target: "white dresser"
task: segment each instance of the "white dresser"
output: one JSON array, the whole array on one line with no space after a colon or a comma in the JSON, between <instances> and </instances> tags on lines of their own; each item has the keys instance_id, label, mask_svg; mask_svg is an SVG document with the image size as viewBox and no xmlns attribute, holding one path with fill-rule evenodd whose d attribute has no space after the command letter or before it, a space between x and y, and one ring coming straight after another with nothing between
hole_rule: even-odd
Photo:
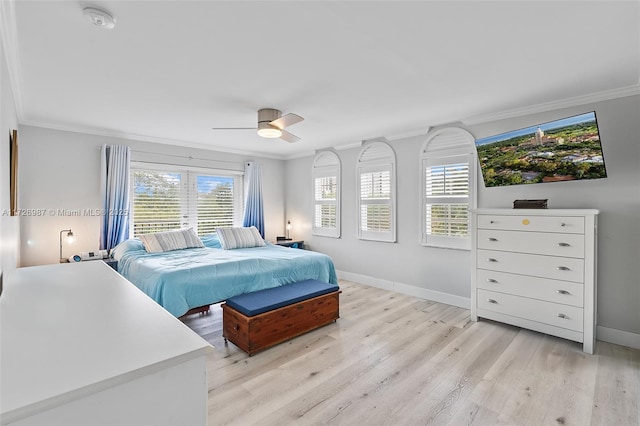
<instances>
[{"instance_id":1,"label":"white dresser","mask_svg":"<svg viewBox=\"0 0 640 426\"><path fill-rule=\"evenodd\" d=\"M471 317L475 322L480 317L511 324L583 343L583 351L592 355L595 345L596 299L597 233L597 210L569 209L480 209L472 211L472 248Z\"/></svg>"},{"instance_id":2,"label":"white dresser","mask_svg":"<svg viewBox=\"0 0 640 426\"><path fill-rule=\"evenodd\" d=\"M212 346L101 261L82 262L19 268L6 275L0 303L0 425L25 425L207 425L207 403L206 356Z\"/></svg>"}]
</instances>

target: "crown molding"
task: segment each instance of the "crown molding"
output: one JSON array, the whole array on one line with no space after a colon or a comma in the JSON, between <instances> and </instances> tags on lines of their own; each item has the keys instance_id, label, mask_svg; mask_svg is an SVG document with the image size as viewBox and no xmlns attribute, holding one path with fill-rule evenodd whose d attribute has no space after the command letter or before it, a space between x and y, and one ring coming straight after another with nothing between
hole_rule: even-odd
<instances>
[{"instance_id":1,"label":"crown molding","mask_svg":"<svg viewBox=\"0 0 640 426\"><path fill-rule=\"evenodd\" d=\"M415 129L399 132L388 135L385 137L389 140L397 140L421 136L426 136L432 127L430 126L426 126Z\"/></svg>"},{"instance_id":2,"label":"crown molding","mask_svg":"<svg viewBox=\"0 0 640 426\"><path fill-rule=\"evenodd\" d=\"M539 104L521 108L517 108L499 112L485 114L474 116L461 120L464 125L471 125L495 121L528 115L554 110L572 107L597 102L632 96L640 94L640 83L629 86L566 99Z\"/></svg>"},{"instance_id":3,"label":"crown molding","mask_svg":"<svg viewBox=\"0 0 640 426\"><path fill-rule=\"evenodd\" d=\"M285 160L291 160L311 156L315 156L318 152L326 150L332 150L339 151L354 148L358 148L362 146L362 140L361 142L340 145L332 146L324 148L319 148L313 151L307 151L295 154L288 156L282 158Z\"/></svg>"},{"instance_id":4,"label":"crown molding","mask_svg":"<svg viewBox=\"0 0 640 426\"><path fill-rule=\"evenodd\" d=\"M21 69L18 51L17 29L15 9L15 0L2 0L0 3L0 36L4 50L8 71L10 83L13 95L18 122L22 122L24 116L23 111Z\"/></svg>"},{"instance_id":5,"label":"crown molding","mask_svg":"<svg viewBox=\"0 0 640 426\"><path fill-rule=\"evenodd\" d=\"M316 152L316 151L320 151L324 149L317 149L319 150L311 151L304 151L299 153L281 157L280 159L285 161L297 159L306 157L315 156Z\"/></svg>"},{"instance_id":6,"label":"crown molding","mask_svg":"<svg viewBox=\"0 0 640 426\"><path fill-rule=\"evenodd\" d=\"M158 143L168 145L186 147L226 153L256 157L279 160L286 160L285 156L266 153L231 149L225 147L217 146L194 142L169 139L107 130L90 128L84 128L77 126L70 126L30 121L24 121L19 123L23 125L48 129L78 133L129 140Z\"/></svg>"},{"instance_id":7,"label":"crown molding","mask_svg":"<svg viewBox=\"0 0 640 426\"><path fill-rule=\"evenodd\" d=\"M363 141L359 141L359 142L347 144L339 145L331 147L336 150L344 150L349 149L362 147Z\"/></svg>"}]
</instances>

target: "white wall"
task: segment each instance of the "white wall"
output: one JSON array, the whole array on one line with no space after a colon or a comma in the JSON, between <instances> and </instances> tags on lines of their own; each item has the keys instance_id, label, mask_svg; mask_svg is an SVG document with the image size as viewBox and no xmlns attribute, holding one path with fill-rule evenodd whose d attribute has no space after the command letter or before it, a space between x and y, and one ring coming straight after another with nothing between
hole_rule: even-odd
<instances>
[{"instance_id":1,"label":"white wall","mask_svg":"<svg viewBox=\"0 0 640 426\"><path fill-rule=\"evenodd\" d=\"M480 138L581 113L595 110L600 128L608 177L602 180L565 182L496 188L485 188L481 180L478 186L478 207L511 208L514 199L549 199L549 208L599 208L598 325L640 336L640 224L640 100L639 96L625 98L467 127L474 137ZM312 205L311 178L312 156L288 161L286 172L286 215L293 223L292 237L305 240L309 248L328 254L334 259L337 269L346 273L347 277L363 278L367 282L381 285L412 294L428 296L444 301L452 294L452 303L460 305L470 297L470 252L419 246L419 151L424 137L414 137L390 142L397 155L397 185L398 243L382 243L357 240L357 231L355 163L359 148L337 151L342 163L342 239L311 236Z\"/></svg>"},{"instance_id":2,"label":"white wall","mask_svg":"<svg viewBox=\"0 0 640 426\"><path fill-rule=\"evenodd\" d=\"M10 81L3 44L0 39L0 260L0 271L10 270L16 267L19 262L19 216L12 217L8 215L10 204L10 139L9 135L11 131L18 128L18 123L14 97Z\"/></svg>"},{"instance_id":3,"label":"white wall","mask_svg":"<svg viewBox=\"0 0 640 426\"><path fill-rule=\"evenodd\" d=\"M99 245L100 218L95 216L71 216L63 214L59 210L101 209L99 181L100 175L100 154L99 147L103 144L131 145L133 161L154 161L198 167L220 168L233 167L241 170L245 161L255 160L263 164L265 225L265 235L268 240L273 240L284 232L284 170L283 161L166 145L27 126L20 126L21 166L19 170L21 189L21 208L26 209L41 209L45 213L40 217L21 217L21 266L57 263L59 255L59 232L64 229L72 229L77 240L72 246L64 245L64 256L68 257L75 253L97 249Z\"/></svg>"},{"instance_id":4,"label":"white wall","mask_svg":"<svg viewBox=\"0 0 640 426\"><path fill-rule=\"evenodd\" d=\"M419 213L420 201L418 153L423 142L423 136L389 142L396 154L397 176L397 243L388 243L358 240L356 180L356 162L360 147L337 151L342 163L342 234L340 239L311 236L313 206L311 172L313 156L287 161L286 198L286 216L292 223L291 238L306 240L304 244L311 249L329 254L333 259L338 270L382 280L379 285L389 288L404 285L469 298L468 284L470 271L469 251L443 250L419 245Z\"/></svg>"}]
</instances>

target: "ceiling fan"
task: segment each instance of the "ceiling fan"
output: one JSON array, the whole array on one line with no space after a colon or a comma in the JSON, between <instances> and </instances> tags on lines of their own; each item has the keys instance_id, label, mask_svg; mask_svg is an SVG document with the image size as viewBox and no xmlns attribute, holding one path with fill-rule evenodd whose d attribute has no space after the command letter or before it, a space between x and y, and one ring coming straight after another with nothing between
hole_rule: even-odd
<instances>
[{"instance_id":1,"label":"ceiling fan","mask_svg":"<svg viewBox=\"0 0 640 426\"><path fill-rule=\"evenodd\" d=\"M258 122L257 127L231 128L211 128L214 130L257 130L259 136L267 138L279 138L291 143L298 141L300 138L283 129L287 127L300 122L305 119L297 114L289 113L283 116L280 110L269 108L263 108L258 111Z\"/></svg>"}]
</instances>

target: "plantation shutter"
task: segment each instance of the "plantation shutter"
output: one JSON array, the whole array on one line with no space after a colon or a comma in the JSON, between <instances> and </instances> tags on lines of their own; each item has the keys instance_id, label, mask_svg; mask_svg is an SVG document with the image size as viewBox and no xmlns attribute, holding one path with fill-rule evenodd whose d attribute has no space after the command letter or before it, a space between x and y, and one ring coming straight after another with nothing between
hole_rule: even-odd
<instances>
[{"instance_id":1,"label":"plantation shutter","mask_svg":"<svg viewBox=\"0 0 640 426\"><path fill-rule=\"evenodd\" d=\"M314 216L313 229L313 234L323 236L336 237L340 237L340 162L338 157L334 152L328 151L323 151L316 156L313 167Z\"/></svg>"},{"instance_id":2,"label":"plantation shutter","mask_svg":"<svg viewBox=\"0 0 640 426\"><path fill-rule=\"evenodd\" d=\"M359 235L361 239L395 242L395 155L389 145L383 142L374 142L364 148L359 157L358 162L359 218Z\"/></svg>"},{"instance_id":3,"label":"plantation shutter","mask_svg":"<svg viewBox=\"0 0 640 426\"><path fill-rule=\"evenodd\" d=\"M391 183L391 171L387 169L375 171L364 171L360 174L361 196L361 226L363 231L384 232L389 232L391 228L391 193L390 189Z\"/></svg>"},{"instance_id":4,"label":"plantation shutter","mask_svg":"<svg viewBox=\"0 0 640 426\"><path fill-rule=\"evenodd\" d=\"M449 158L450 164L443 164L444 159L434 159L435 165L426 164L426 235L432 235L459 237L468 237L469 217L469 165L467 156Z\"/></svg>"},{"instance_id":5,"label":"plantation shutter","mask_svg":"<svg viewBox=\"0 0 640 426\"><path fill-rule=\"evenodd\" d=\"M463 129L455 128L444 128L429 134L421 152L422 188L422 213L421 242L426 245L440 247L469 249L470 245L469 229L470 221L470 209L475 206L475 163L473 137Z\"/></svg>"},{"instance_id":6,"label":"plantation shutter","mask_svg":"<svg viewBox=\"0 0 640 426\"><path fill-rule=\"evenodd\" d=\"M336 206L337 176L328 176L326 177L319 177L315 179L315 195L316 205L315 226L319 228L336 228Z\"/></svg>"}]
</instances>

